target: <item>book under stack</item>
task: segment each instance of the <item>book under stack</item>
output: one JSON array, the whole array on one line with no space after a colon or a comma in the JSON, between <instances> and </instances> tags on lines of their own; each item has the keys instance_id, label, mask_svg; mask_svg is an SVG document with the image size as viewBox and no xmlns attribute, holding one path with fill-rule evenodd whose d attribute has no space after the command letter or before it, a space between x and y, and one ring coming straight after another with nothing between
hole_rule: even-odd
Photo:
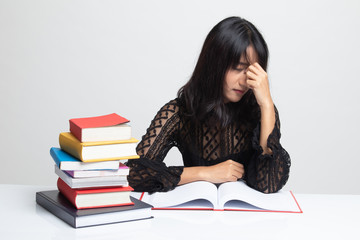
<instances>
[{"instance_id":1,"label":"book under stack","mask_svg":"<svg viewBox=\"0 0 360 240\"><path fill-rule=\"evenodd\" d=\"M121 162L139 157L136 153L137 140L131 136L131 127L128 120L114 113L107 115L95 117L70 119L70 131L60 133L59 138L60 148L54 147L50 148L50 154L55 162L55 172L58 176L57 185L59 191L47 191L37 193L37 202L48 210L74 227L82 227L109 223L142 219L151 217L150 211L152 207L130 196L132 189L129 185L127 179L129 168ZM135 211L139 212L141 209L145 210L144 215L134 214L124 218L124 212ZM67 218L62 217L66 214L72 216ZM99 217L99 213L106 216Z\"/></svg>"}]
</instances>

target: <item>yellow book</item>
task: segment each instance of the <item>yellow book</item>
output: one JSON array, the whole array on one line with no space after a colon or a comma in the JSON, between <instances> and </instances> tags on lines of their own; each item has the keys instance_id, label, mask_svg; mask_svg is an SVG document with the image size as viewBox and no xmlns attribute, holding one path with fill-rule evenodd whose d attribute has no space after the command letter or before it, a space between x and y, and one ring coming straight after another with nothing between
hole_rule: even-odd
<instances>
[{"instance_id":1,"label":"yellow book","mask_svg":"<svg viewBox=\"0 0 360 240\"><path fill-rule=\"evenodd\" d=\"M89 162L106 161L128 159L132 159L139 158L136 152L136 147L138 140L134 138L127 140L108 141L94 142L81 142L73 135L69 132L64 132L59 134L59 141L61 149L84 162Z\"/></svg>"}]
</instances>

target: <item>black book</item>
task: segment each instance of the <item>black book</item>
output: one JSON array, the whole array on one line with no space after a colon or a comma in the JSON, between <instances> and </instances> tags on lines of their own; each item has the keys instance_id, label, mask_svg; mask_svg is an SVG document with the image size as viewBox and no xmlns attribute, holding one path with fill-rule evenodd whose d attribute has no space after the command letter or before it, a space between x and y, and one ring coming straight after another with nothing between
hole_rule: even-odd
<instances>
[{"instance_id":1,"label":"black book","mask_svg":"<svg viewBox=\"0 0 360 240\"><path fill-rule=\"evenodd\" d=\"M131 201L135 204L134 205L114 207L95 208L78 210L57 190L50 191L36 192L36 202L47 210L73 227L76 228L100 225L106 224L140 220L152 218L151 211L152 206L135 198L131 197Z\"/></svg>"}]
</instances>

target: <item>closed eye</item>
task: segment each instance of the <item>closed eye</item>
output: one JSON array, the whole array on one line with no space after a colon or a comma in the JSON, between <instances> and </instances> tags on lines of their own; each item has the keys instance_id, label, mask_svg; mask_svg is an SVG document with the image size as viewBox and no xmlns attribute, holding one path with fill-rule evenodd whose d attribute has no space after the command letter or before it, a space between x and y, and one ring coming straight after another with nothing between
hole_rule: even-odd
<instances>
[{"instance_id":1,"label":"closed eye","mask_svg":"<svg viewBox=\"0 0 360 240\"><path fill-rule=\"evenodd\" d=\"M248 68L249 66L249 64L247 63L240 62L236 67L235 65L233 69L237 71L241 72Z\"/></svg>"}]
</instances>

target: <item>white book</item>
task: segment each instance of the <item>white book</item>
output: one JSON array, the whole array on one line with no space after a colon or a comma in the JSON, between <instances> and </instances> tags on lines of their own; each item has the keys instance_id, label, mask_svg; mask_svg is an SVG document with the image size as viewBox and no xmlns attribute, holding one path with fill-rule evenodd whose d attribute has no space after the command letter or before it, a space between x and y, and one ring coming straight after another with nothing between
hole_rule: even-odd
<instances>
[{"instance_id":1,"label":"white book","mask_svg":"<svg viewBox=\"0 0 360 240\"><path fill-rule=\"evenodd\" d=\"M175 189L167 192L157 192L152 194L144 193L140 199L141 200L154 206L154 209L199 210L220 210L243 211L262 211L279 212L302 213L302 211L291 191L281 191L274 193L266 194L253 189L246 185L246 183L242 181L222 183L218 186L212 183L203 181L199 181L175 187Z\"/></svg>"},{"instance_id":2,"label":"white book","mask_svg":"<svg viewBox=\"0 0 360 240\"><path fill-rule=\"evenodd\" d=\"M112 176L100 177L78 178L74 178L69 175L65 172L60 169L56 164L55 167L55 173L67 184L72 188L86 188L97 187L118 186L128 186L127 176Z\"/></svg>"},{"instance_id":3,"label":"white book","mask_svg":"<svg viewBox=\"0 0 360 240\"><path fill-rule=\"evenodd\" d=\"M84 170L86 171L80 170L75 170L71 171L67 170L64 170L67 174L74 178L80 178L97 177L116 176L125 176L129 175L129 168L125 165L122 162L121 164L120 162L119 167L117 170Z\"/></svg>"},{"instance_id":4,"label":"white book","mask_svg":"<svg viewBox=\"0 0 360 240\"><path fill-rule=\"evenodd\" d=\"M131 139L132 134L131 127L129 124L125 123L117 125L93 128L86 128L82 129L82 142L86 142L105 141L109 141L122 140Z\"/></svg>"}]
</instances>

